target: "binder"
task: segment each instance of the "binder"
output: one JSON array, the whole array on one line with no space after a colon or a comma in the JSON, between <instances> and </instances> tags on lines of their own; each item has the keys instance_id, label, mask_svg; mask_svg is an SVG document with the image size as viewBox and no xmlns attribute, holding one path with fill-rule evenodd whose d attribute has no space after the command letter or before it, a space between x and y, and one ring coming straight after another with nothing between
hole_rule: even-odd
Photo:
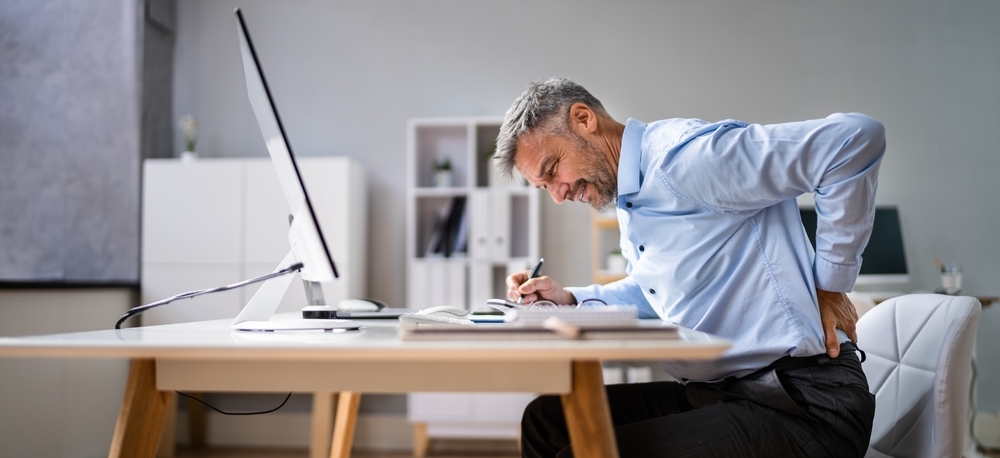
<instances>
[{"instance_id":1,"label":"binder","mask_svg":"<svg viewBox=\"0 0 1000 458\"><path fill-rule=\"evenodd\" d=\"M462 196L450 198L441 208L435 217L432 231L425 250L425 257L449 257L454 253L465 253L467 244L466 198Z\"/></svg>"}]
</instances>

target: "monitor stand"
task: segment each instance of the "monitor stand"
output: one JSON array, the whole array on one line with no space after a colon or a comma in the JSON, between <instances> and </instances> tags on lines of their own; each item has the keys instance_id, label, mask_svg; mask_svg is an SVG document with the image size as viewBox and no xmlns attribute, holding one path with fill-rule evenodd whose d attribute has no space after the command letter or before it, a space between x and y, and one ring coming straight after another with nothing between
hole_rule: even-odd
<instances>
[{"instance_id":1,"label":"monitor stand","mask_svg":"<svg viewBox=\"0 0 1000 458\"><path fill-rule=\"evenodd\" d=\"M242 310L233 322L230 328L240 331L312 330L333 330L356 329L360 328L360 323L339 319L290 319L270 320L295 276L290 274L267 279L262 286ZM311 306L315 302L322 304L323 300L321 286L317 283L304 280L307 294ZM274 271L278 271L299 261L291 250Z\"/></svg>"}]
</instances>

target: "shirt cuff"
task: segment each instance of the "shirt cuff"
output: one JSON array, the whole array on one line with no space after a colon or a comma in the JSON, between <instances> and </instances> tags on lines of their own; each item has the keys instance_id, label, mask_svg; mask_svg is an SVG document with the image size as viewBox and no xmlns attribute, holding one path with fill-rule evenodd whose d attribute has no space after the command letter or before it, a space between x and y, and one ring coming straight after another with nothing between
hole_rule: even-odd
<instances>
[{"instance_id":1,"label":"shirt cuff","mask_svg":"<svg viewBox=\"0 0 1000 458\"><path fill-rule=\"evenodd\" d=\"M635 281L630 277L604 285L592 285L584 287L565 287L576 299L578 303L589 299L600 299L611 305L634 305L638 307L638 318L662 318L659 314L643 296L641 290L634 289Z\"/></svg>"},{"instance_id":2,"label":"shirt cuff","mask_svg":"<svg viewBox=\"0 0 1000 458\"><path fill-rule=\"evenodd\" d=\"M566 287L564 288L572 294L576 300L578 305L581 301L598 297L597 292L597 285L592 285L585 287Z\"/></svg>"},{"instance_id":3,"label":"shirt cuff","mask_svg":"<svg viewBox=\"0 0 1000 458\"><path fill-rule=\"evenodd\" d=\"M860 265L854 266L850 266L832 263L817 256L814 263L814 275L817 289L833 292L848 292L852 291L860 271Z\"/></svg>"}]
</instances>

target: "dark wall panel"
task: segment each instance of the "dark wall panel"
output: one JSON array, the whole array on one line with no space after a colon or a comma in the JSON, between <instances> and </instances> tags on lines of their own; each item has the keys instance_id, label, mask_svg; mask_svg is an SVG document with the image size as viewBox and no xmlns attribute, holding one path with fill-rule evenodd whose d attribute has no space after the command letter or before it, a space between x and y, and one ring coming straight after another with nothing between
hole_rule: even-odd
<instances>
[{"instance_id":1,"label":"dark wall panel","mask_svg":"<svg viewBox=\"0 0 1000 458\"><path fill-rule=\"evenodd\" d=\"M143 41L146 3L135 0L84 2L65 0L40 1L18 0L0 2L0 282L134 283L138 281L140 222L140 168L143 155L142 116Z\"/></svg>"}]
</instances>

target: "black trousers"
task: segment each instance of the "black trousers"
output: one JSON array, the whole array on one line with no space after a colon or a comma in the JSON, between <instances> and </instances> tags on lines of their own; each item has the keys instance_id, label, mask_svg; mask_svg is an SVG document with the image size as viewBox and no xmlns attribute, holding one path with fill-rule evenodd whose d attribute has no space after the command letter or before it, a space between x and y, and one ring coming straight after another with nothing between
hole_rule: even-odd
<instances>
[{"instance_id":1,"label":"black trousers","mask_svg":"<svg viewBox=\"0 0 1000 458\"><path fill-rule=\"evenodd\" d=\"M831 359L823 355L806 358L782 358L767 368L745 377L714 383L657 382L634 384L608 385L606 389L620 457L768 457L863 457L868 447L874 414L874 397L870 392L854 343L844 343L839 358ZM573 457L560 396L548 395L537 398L526 408L522 421L522 457Z\"/></svg>"}]
</instances>

